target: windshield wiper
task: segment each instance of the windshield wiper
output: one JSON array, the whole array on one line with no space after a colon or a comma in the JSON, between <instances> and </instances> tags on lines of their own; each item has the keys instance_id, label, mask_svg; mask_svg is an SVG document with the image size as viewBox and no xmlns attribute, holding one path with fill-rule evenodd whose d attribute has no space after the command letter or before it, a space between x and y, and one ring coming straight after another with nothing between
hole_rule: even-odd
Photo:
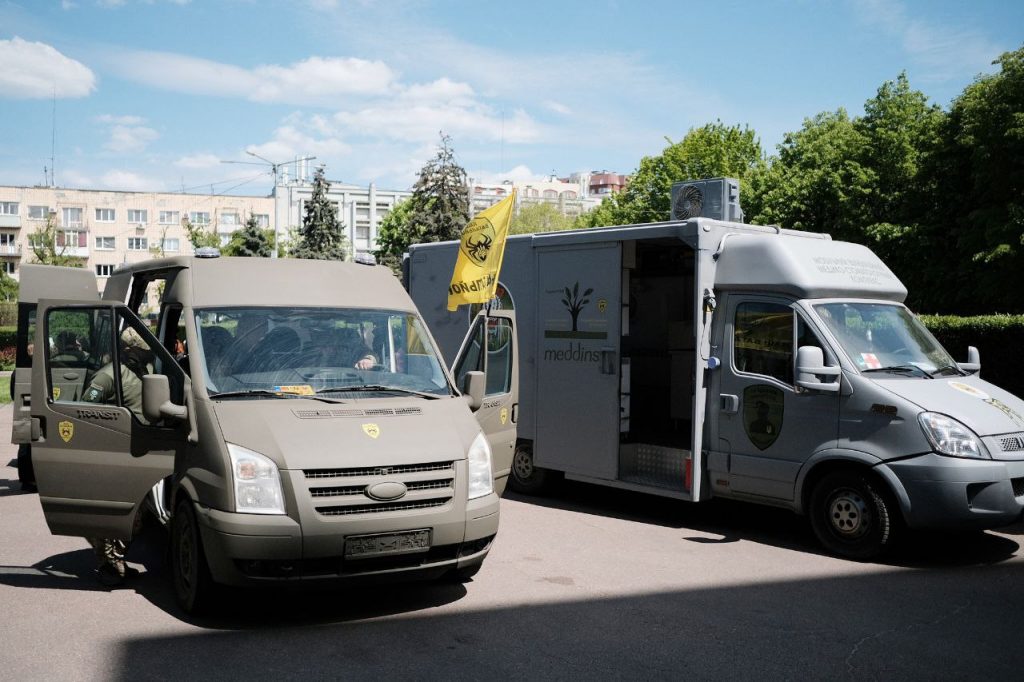
<instances>
[{"instance_id":1,"label":"windshield wiper","mask_svg":"<svg viewBox=\"0 0 1024 682\"><path fill-rule=\"evenodd\" d=\"M208 396L212 399L244 397L267 397L288 399L303 398L311 399L329 403L341 403L343 401L310 395L306 395L261 389L249 389L245 390L228 391L217 393L213 393Z\"/></svg>"},{"instance_id":2,"label":"windshield wiper","mask_svg":"<svg viewBox=\"0 0 1024 682\"><path fill-rule=\"evenodd\" d=\"M934 375L941 375L945 372L949 370L953 370L953 373L959 376L963 376L966 374L958 365L952 364L948 364L937 368L933 372Z\"/></svg>"},{"instance_id":3,"label":"windshield wiper","mask_svg":"<svg viewBox=\"0 0 1024 682\"><path fill-rule=\"evenodd\" d=\"M916 365L910 363L877 368L873 368L861 370L862 373L877 372L908 373L912 373L916 372L930 379L934 378L933 374Z\"/></svg>"},{"instance_id":4,"label":"windshield wiper","mask_svg":"<svg viewBox=\"0 0 1024 682\"><path fill-rule=\"evenodd\" d=\"M429 399L436 399L444 397L438 394L430 393L402 387L377 384L359 384L357 385L341 386L318 389L315 394L331 393L334 392L399 392L418 396Z\"/></svg>"}]
</instances>

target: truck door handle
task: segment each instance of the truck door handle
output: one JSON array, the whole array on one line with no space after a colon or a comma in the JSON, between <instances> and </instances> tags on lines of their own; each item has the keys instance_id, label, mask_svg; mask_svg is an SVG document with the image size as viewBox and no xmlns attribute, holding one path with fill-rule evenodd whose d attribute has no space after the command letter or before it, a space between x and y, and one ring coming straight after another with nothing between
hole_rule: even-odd
<instances>
[{"instance_id":1,"label":"truck door handle","mask_svg":"<svg viewBox=\"0 0 1024 682\"><path fill-rule=\"evenodd\" d=\"M720 394L720 408L723 413L730 414L736 414L739 410L739 398L737 395L727 394Z\"/></svg>"},{"instance_id":2,"label":"truck door handle","mask_svg":"<svg viewBox=\"0 0 1024 682\"><path fill-rule=\"evenodd\" d=\"M613 349L601 349L601 374L614 375L615 373L615 360L616 354Z\"/></svg>"}]
</instances>

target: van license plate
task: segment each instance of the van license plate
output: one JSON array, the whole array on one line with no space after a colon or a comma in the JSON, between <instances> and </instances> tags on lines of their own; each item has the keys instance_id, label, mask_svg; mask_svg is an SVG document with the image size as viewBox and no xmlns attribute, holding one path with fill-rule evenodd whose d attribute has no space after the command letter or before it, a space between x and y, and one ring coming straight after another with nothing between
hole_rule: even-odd
<instances>
[{"instance_id":1,"label":"van license plate","mask_svg":"<svg viewBox=\"0 0 1024 682\"><path fill-rule=\"evenodd\" d=\"M401 554L424 552L428 551L430 547L430 529L348 537L345 542L344 557L348 559L353 559Z\"/></svg>"}]
</instances>

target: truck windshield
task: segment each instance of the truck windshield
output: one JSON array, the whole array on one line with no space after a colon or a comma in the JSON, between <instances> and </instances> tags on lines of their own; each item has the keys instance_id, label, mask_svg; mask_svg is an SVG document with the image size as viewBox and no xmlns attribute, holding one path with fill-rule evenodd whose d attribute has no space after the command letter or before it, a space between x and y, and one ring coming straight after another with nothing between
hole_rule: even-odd
<instances>
[{"instance_id":1,"label":"truck windshield","mask_svg":"<svg viewBox=\"0 0 1024 682\"><path fill-rule=\"evenodd\" d=\"M879 371L911 377L926 377L944 374L961 374L957 364L920 322L903 306L891 304L859 302L838 302L814 305L814 309L861 372Z\"/></svg>"},{"instance_id":2,"label":"truck windshield","mask_svg":"<svg viewBox=\"0 0 1024 682\"><path fill-rule=\"evenodd\" d=\"M201 348L188 350L191 370L194 374L200 365L211 397L222 396L282 397L323 394L343 398L346 389L365 397L372 392L439 397L453 394L421 319L403 310L246 307L200 309L194 313Z\"/></svg>"}]
</instances>

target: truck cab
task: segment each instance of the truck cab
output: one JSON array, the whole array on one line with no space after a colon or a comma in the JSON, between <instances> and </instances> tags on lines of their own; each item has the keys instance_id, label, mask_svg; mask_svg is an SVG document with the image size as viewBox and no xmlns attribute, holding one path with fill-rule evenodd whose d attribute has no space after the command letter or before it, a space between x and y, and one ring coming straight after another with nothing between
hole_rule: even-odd
<instances>
[{"instance_id":1,"label":"truck cab","mask_svg":"<svg viewBox=\"0 0 1024 682\"><path fill-rule=\"evenodd\" d=\"M45 278L54 284L37 303L30 380L15 431L27 434L43 512L52 533L129 540L150 490L164 481L170 525L172 575L179 604L187 611L202 610L214 585L318 584L355 578L469 578L480 568L498 529L499 498L507 479L515 440L517 391L514 315L482 311L466 340L453 374L440 361L434 340L402 287L386 268L360 264L282 259L180 257L147 261L117 270L108 282L102 300L81 296L82 271L42 266L23 270L23 283ZM156 299L159 313L151 326L139 318L141 308Z\"/></svg>"}]
</instances>

